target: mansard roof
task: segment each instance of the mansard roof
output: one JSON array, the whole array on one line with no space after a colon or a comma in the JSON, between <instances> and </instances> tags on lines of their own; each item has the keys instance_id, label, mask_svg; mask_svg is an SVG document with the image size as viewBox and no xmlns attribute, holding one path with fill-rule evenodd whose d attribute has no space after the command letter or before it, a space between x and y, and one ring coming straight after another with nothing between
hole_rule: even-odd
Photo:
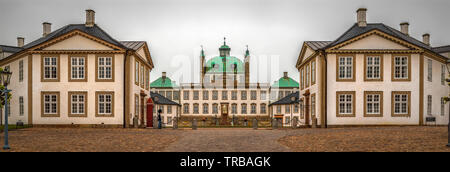
<instances>
[{"instance_id":1,"label":"mansard roof","mask_svg":"<svg viewBox=\"0 0 450 172\"><path fill-rule=\"evenodd\" d=\"M153 88L171 88L178 87L175 82L176 81L172 81L169 77L162 78L164 77L159 77L159 78L152 82L151 81L150 87Z\"/></svg>"}]
</instances>

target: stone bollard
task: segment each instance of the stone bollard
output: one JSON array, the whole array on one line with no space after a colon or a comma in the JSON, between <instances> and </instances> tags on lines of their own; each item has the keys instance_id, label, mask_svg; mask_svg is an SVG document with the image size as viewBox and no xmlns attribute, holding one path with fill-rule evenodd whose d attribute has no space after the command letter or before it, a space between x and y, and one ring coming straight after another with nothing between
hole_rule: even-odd
<instances>
[{"instance_id":1,"label":"stone bollard","mask_svg":"<svg viewBox=\"0 0 450 172\"><path fill-rule=\"evenodd\" d=\"M158 129L158 121L156 116L154 117L153 118L153 129Z\"/></svg>"},{"instance_id":2,"label":"stone bollard","mask_svg":"<svg viewBox=\"0 0 450 172\"><path fill-rule=\"evenodd\" d=\"M178 122L177 118L174 118L172 122L173 124L172 123L173 129L178 129Z\"/></svg>"},{"instance_id":3,"label":"stone bollard","mask_svg":"<svg viewBox=\"0 0 450 172\"><path fill-rule=\"evenodd\" d=\"M295 117L294 116L292 124L292 128L297 128L298 123L298 119L299 118Z\"/></svg>"},{"instance_id":4,"label":"stone bollard","mask_svg":"<svg viewBox=\"0 0 450 172\"><path fill-rule=\"evenodd\" d=\"M195 130L197 129L197 120L195 119L193 119L192 124L192 129Z\"/></svg>"},{"instance_id":5,"label":"stone bollard","mask_svg":"<svg viewBox=\"0 0 450 172\"><path fill-rule=\"evenodd\" d=\"M139 117L135 116L133 118L133 126L134 128L138 128L138 118Z\"/></svg>"},{"instance_id":6,"label":"stone bollard","mask_svg":"<svg viewBox=\"0 0 450 172\"><path fill-rule=\"evenodd\" d=\"M317 118L314 116L313 115L312 122L312 128L317 128Z\"/></svg>"},{"instance_id":7,"label":"stone bollard","mask_svg":"<svg viewBox=\"0 0 450 172\"><path fill-rule=\"evenodd\" d=\"M278 127L278 123L277 119L273 119L272 122L272 129L277 129Z\"/></svg>"},{"instance_id":8,"label":"stone bollard","mask_svg":"<svg viewBox=\"0 0 450 172\"><path fill-rule=\"evenodd\" d=\"M258 129L258 123L256 117L254 120L253 118L253 122L252 126L253 124L253 129L256 129L254 130Z\"/></svg>"}]
</instances>

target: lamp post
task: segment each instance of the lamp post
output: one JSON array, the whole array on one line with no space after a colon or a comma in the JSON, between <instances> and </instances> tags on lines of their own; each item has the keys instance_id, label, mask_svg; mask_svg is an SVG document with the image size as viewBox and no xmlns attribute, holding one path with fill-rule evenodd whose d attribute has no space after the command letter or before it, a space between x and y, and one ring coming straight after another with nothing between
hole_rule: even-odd
<instances>
[{"instance_id":1,"label":"lamp post","mask_svg":"<svg viewBox=\"0 0 450 172\"><path fill-rule=\"evenodd\" d=\"M447 147L450 147L450 104L449 107L449 116L448 131L448 140ZM450 77L450 60L447 60L446 66L448 71ZM447 78L446 81L448 85L450 82L450 78Z\"/></svg>"},{"instance_id":2,"label":"lamp post","mask_svg":"<svg viewBox=\"0 0 450 172\"><path fill-rule=\"evenodd\" d=\"M9 84L12 73L13 72L5 71L1 71L0 74L0 83L3 84L4 88L5 89L1 91L5 94L4 95L5 113L5 124L4 128L5 136L5 143L3 147L3 149L10 149L8 142L8 105L7 107L8 93L12 90L8 90L7 87L8 83Z\"/></svg>"}]
</instances>

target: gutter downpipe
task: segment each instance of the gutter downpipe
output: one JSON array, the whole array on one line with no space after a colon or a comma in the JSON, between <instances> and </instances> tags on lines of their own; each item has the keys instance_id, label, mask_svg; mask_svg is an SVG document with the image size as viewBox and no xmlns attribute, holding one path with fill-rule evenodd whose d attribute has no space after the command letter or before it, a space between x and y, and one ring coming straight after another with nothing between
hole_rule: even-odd
<instances>
[{"instance_id":1,"label":"gutter downpipe","mask_svg":"<svg viewBox=\"0 0 450 172\"><path fill-rule=\"evenodd\" d=\"M126 73L124 73L124 87L123 94L124 94L123 99L123 112L124 110L123 117L123 128L126 128L126 113L125 111L127 102L126 101L126 91L127 87L126 84L129 84L125 82L126 80ZM128 49L125 51L124 58L124 70L126 70L127 65L126 63L128 55L129 50Z\"/></svg>"}]
</instances>

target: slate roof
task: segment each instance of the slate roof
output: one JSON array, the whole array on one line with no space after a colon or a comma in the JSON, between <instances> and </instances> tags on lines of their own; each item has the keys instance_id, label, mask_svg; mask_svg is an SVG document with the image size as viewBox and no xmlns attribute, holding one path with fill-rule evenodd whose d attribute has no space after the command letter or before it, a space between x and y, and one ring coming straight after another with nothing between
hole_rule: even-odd
<instances>
[{"instance_id":1,"label":"slate roof","mask_svg":"<svg viewBox=\"0 0 450 172\"><path fill-rule=\"evenodd\" d=\"M331 43L333 41L305 41L305 42L309 47L315 51L324 47Z\"/></svg>"},{"instance_id":2,"label":"slate roof","mask_svg":"<svg viewBox=\"0 0 450 172\"><path fill-rule=\"evenodd\" d=\"M176 105L181 106L181 105L159 94L154 92L150 92L151 97L155 104L168 105Z\"/></svg>"},{"instance_id":3,"label":"slate roof","mask_svg":"<svg viewBox=\"0 0 450 172\"><path fill-rule=\"evenodd\" d=\"M441 53L450 52L450 45L446 45L448 46L434 47L433 46L433 50L438 53Z\"/></svg>"},{"instance_id":4,"label":"slate roof","mask_svg":"<svg viewBox=\"0 0 450 172\"><path fill-rule=\"evenodd\" d=\"M24 48L19 47L4 45L0 45L0 49L4 52L15 53L20 51Z\"/></svg>"},{"instance_id":5,"label":"slate roof","mask_svg":"<svg viewBox=\"0 0 450 172\"><path fill-rule=\"evenodd\" d=\"M412 37L405 34L398 30L384 24L380 23L370 23L365 27L360 27L356 24L353 25L353 26L337 39L325 47L324 46L324 50L326 48L332 47L346 41L358 36L376 29L386 33L397 38L415 45L428 50L433 51L432 47Z\"/></svg>"},{"instance_id":6,"label":"slate roof","mask_svg":"<svg viewBox=\"0 0 450 172\"><path fill-rule=\"evenodd\" d=\"M298 104L299 100L299 91L292 93L284 97L277 101L270 104L270 106L273 105L281 105L292 104L297 102ZM296 97L295 98L293 102L292 97Z\"/></svg>"},{"instance_id":7,"label":"slate roof","mask_svg":"<svg viewBox=\"0 0 450 172\"><path fill-rule=\"evenodd\" d=\"M136 51L137 50L145 44L145 41L120 41L121 44L128 48Z\"/></svg>"},{"instance_id":8,"label":"slate roof","mask_svg":"<svg viewBox=\"0 0 450 172\"><path fill-rule=\"evenodd\" d=\"M88 27L87 28L85 24L70 24L63 27L52 32L46 36L38 39L30 43L26 44L23 48L25 49L30 48L45 42L62 35L70 32L74 30L79 30L107 42L122 48L127 49L127 48L118 41L114 39L110 36L96 24L92 27Z\"/></svg>"}]
</instances>

